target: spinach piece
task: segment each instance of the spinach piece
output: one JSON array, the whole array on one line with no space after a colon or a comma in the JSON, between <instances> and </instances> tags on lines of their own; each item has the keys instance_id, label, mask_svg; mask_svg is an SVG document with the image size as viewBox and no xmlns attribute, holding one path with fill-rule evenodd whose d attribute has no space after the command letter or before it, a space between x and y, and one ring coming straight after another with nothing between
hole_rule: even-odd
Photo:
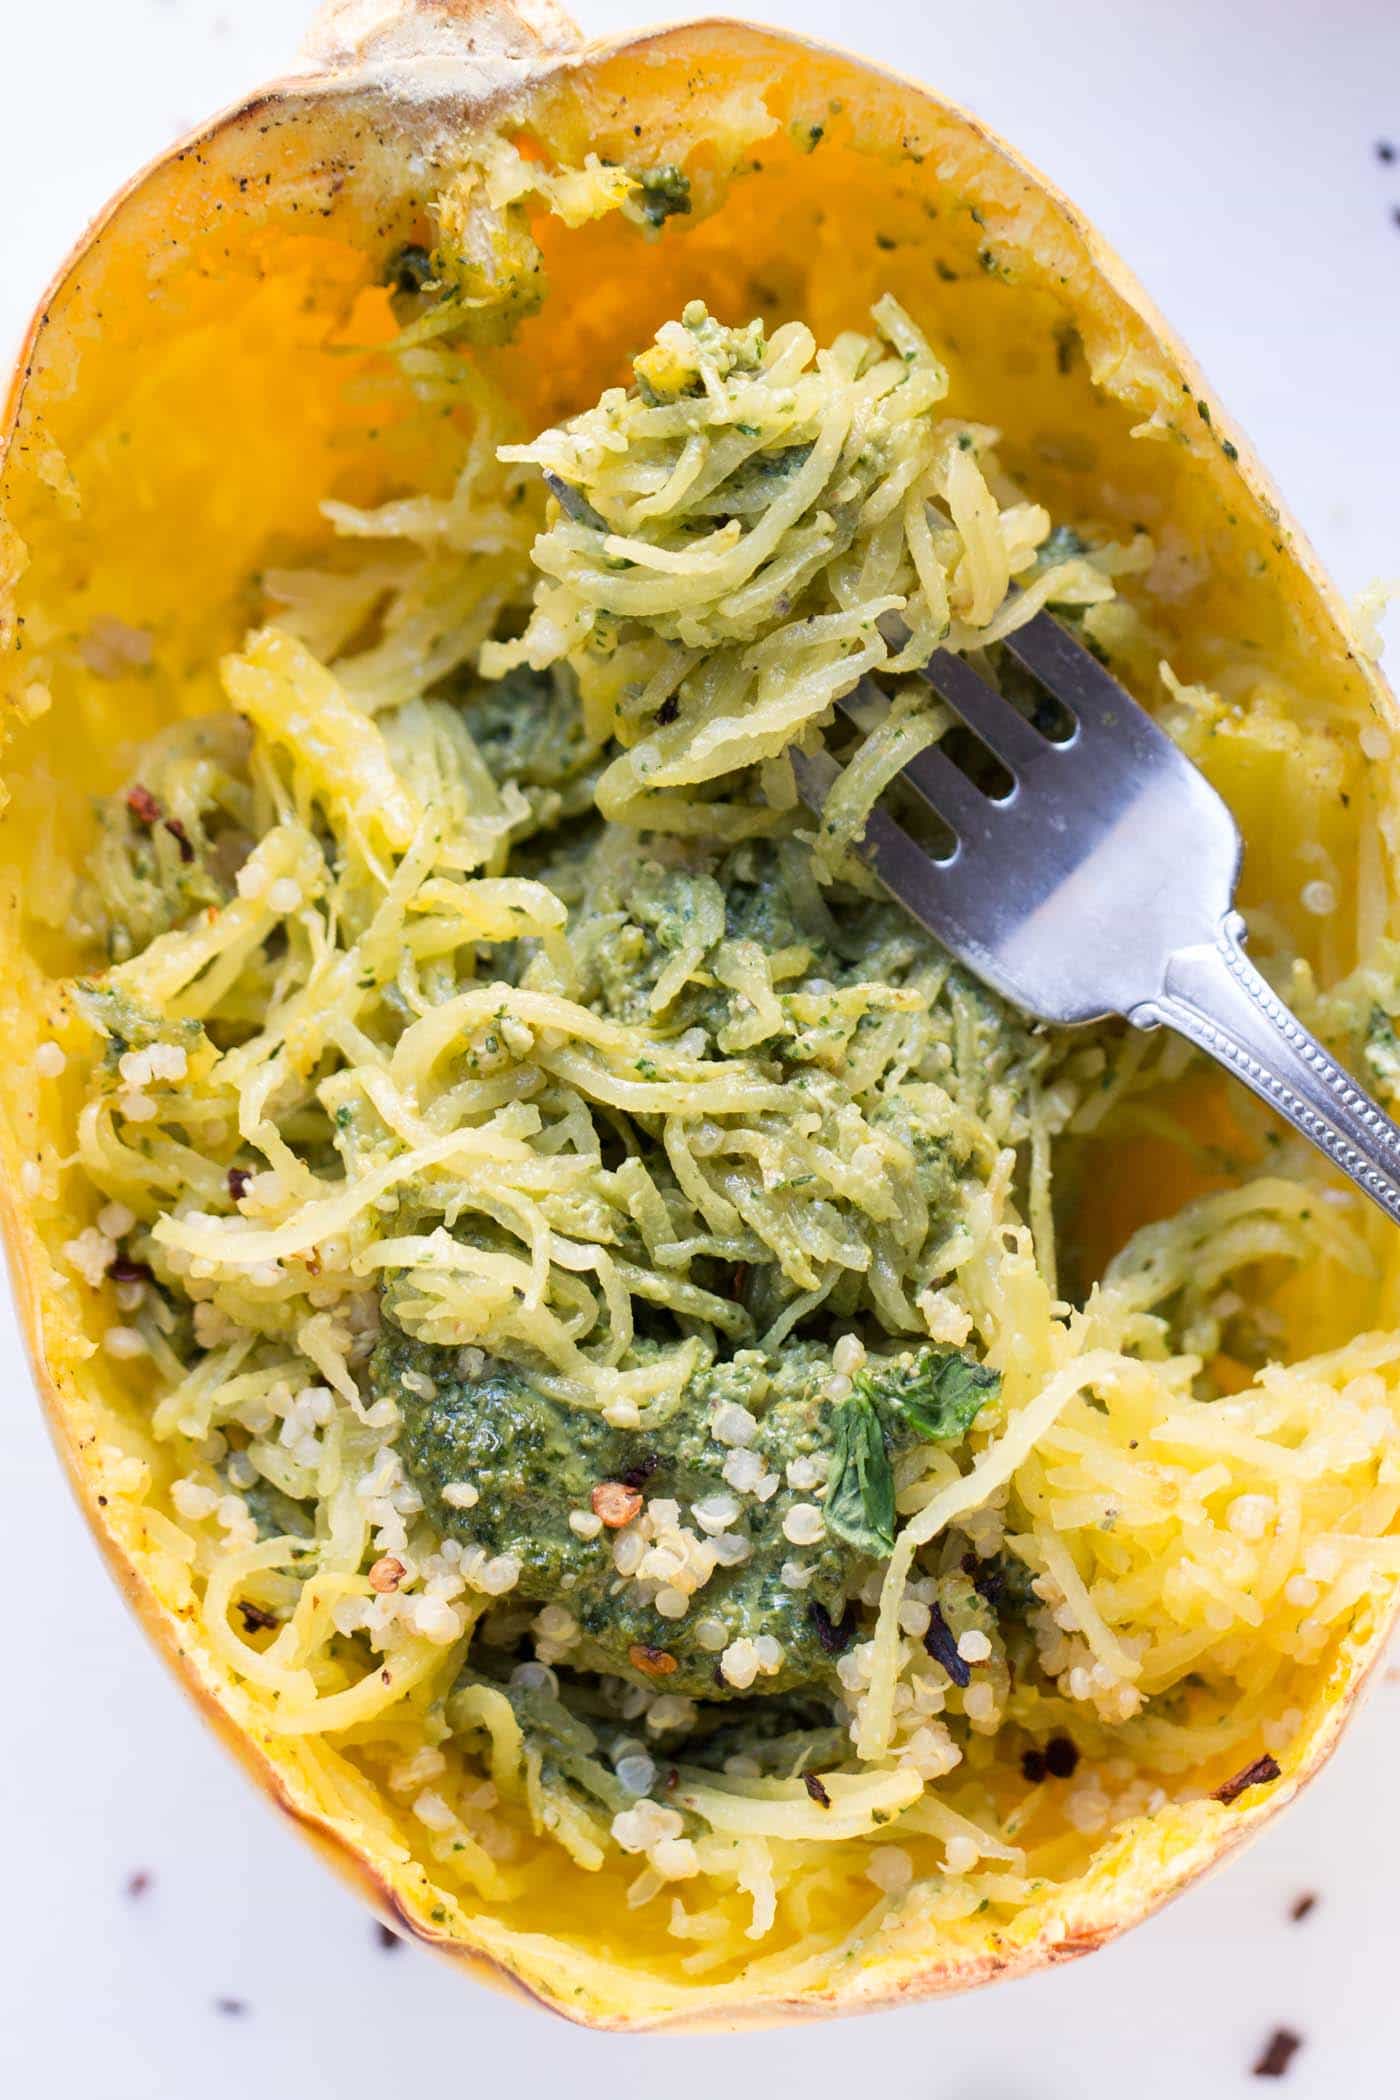
<instances>
[{"instance_id":1,"label":"spinach piece","mask_svg":"<svg viewBox=\"0 0 1400 2100\"><path fill-rule=\"evenodd\" d=\"M895 1510L893 1474L878 1406L867 1393L855 1390L834 1409L834 1452L825 1502L826 1527L856 1550L875 1558L886 1558L893 1551Z\"/></svg>"},{"instance_id":2,"label":"spinach piece","mask_svg":"<svg viewBox=\"0 0 1400 2100\"><path fill-rule=\"evenodd\" d=\"M858 1373L854 1388L879 1406L899 1412L920 1441L953 1441L965 1435L982 1406L1000 1387L1000 1373L955 1351L942 1355L932 1350L922 1351L911 1365Z\"/></svg>"},{"instance_id":3,"label":"spinach piece","mask_svg":"<svg viewBox=\"0 0 1400 2100\"><path fill-rule=\"evenodd\" d=\"M983 1404L1000 1388L1000 1373L956 1351L926 1348L907 1358L873 1363L854 1377L851 1393L833 1409L834 1450L825 1504L827 1529L865 1555L885 1559L893 1549L895 1524L894 1483L891 1452L924 1441L950 1442L963 1438Z\"/></svg>"}]
</instances>

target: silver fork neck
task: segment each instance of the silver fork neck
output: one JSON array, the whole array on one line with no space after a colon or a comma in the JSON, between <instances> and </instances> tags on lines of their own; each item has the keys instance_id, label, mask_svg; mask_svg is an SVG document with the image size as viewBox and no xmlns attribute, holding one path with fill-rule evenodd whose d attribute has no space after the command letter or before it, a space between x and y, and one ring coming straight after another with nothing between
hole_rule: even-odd
<instances>
[{"instance_id":1,"label":"silver fork neck","mask_svg":"<svg viewBox=\"0 0 1400 2100\"><path fill-rule=\"evenodd\" d=\"M1141 1028L1168 1025L1213 1056L1315 1144L1395 1223L1400 1223L1400 1130L1290 1012L1242 951L1243 920L1233 912L1223 920L1216 940L1176 950L1169 959L1160 995L1134 1009L1127 1018Z\"/></svg>"}]
</instances>

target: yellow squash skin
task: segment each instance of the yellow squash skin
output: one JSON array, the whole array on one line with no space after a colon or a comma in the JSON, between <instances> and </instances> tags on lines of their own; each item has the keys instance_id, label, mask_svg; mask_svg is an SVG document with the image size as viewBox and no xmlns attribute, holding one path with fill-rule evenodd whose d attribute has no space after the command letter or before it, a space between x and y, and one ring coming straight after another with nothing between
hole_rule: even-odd
<instances>
[{"instance_id":1,"label":"yellow squash skin","mask_svg":"<svg viewBox=\"0 0 1400 2100\"><path fill-rule=\"evenodd\" d=\"M728 318L799 313L825 341L890 285L977 391L952 403L1002 427L1002 460L1056 516L1149 527L1165 554L1142 587L1180 677L1225 685L1241 674L1241 647L1280 672L1326 735L1346 740L1393 699L1353 642L1344 609L1205 382L1121 265L1037 173L963 112L862 62L739 23L704 23L605 46L583 46L547 1L513 12L497 0L340 0L322 19L309 69L233 110L147 170L107 209L60 275L31 329L0 431L0 675L9 798L0 825L0 1211L34 1368L60 1454L122 1590L222 1735L262 1785L375 1905L476 1972L595 2027L734 2026L912 2001L1083 1954L1154 1909L1274 1814L1324 1761L1385 1638L1392 1610L1361 1613L1313 1674L1282 1780L1228 1805L1196 1798L1115 1834L1009 1929L984 1923L884 1932L818 1978L697 1985L621 1899L622 1878L559 1870L556 1907L523 1929L443 1894L408 1816L327 1743L273 1736L205 1644L163 1489L170 1461L148 1438L136 1378L96 1349L111 1312L62 1265L58 1249L87 1219L63 1170L84 1040L56 985L79 960L64 937L67 870L84 847L91 797L126 778L134 745L174 715L220 705L212 667L255 616L257 569L329 537L316 505L327 493L368 505L406 487L446 488L455 456L438 414L420 408L373 348L393 328L381 274L398 244L426 234L426 204L483 125L523 122L559 156L688 161L698 209L646 249L616 216L573 233L541 232L552 295L510 348L482 353L532 429L596 397L658 323L694 295ZM1376 1238L1380 1274L1363 1295L1297 1293L1294 1343L1312 1348L1400 1318L1395 1235ZM1245 904L1297 887L1270 812L1280 781L1232 778L1228 749L1215 770L1249 838ZM1345 881L1356 869L1356 839L1335 797L1315 822ZM38 1079L32 1052L51 1036L74 1052L64 1080ZM101 624L116 618L150 636L149 661L132 661ZM1129 1170L1112 1204L1116 1236L1138 1217ZM574 1952L591 1937L611 1964L601 1972ZM820 150L801 151L801 131L821 122Z\"/></svg>"}]
</instances>

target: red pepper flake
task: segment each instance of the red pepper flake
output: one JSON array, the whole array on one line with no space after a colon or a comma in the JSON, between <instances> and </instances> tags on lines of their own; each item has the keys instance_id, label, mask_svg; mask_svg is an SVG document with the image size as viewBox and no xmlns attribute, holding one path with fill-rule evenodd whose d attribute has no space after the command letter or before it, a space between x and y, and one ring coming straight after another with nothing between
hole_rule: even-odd
<instances>
[{"instance_id":1,"label":"red pepper flake","mask_svg":"<svg viewBox=\"0 0 1400 2100\"><path fill-rule=\"evenodd\" d=\"M404 1942L399 1934L382 1922L377 1922L375 1927L376 1943L384 1952L395 1952L402 1948Z\"/></svg>"},{"instance_id":2,"label":"red pepper flake","mask_svg":"<svg viewBox=\"0 0 1400 2100\"><path fill-rule=\"evenodd\" d=\"M230 1195L235 1203L242 1201L252 1177L250 1170L234 1166L227 1170L227 1184Z\"/></svg>"},{"instance_id":3,"label":"red pepper flake","mask_svg":"<svg viewBox=\"0 0 1400 2100\"><path fill-rule=\"evenodd\" d=\"M182 821L178 819L165 819L163 827L177 842L182 863L187 864L192 863L196 856L194 846Z\"/></svg>"},{"instance_id":4,"label":"red pepper flake","mask_svg":"<svg viewBox=\"0 0 1400 2100\"><path fill-rule=\"evenodd\" d=\"M615 1479L598 1483L591 1491L590 1502L592 1510L607 1528L618 1529L625 1527L638 1515L643 1505L643 1497L636 1488Z\"/></svg>"},{"instance_id":5,"label":"red pepper flake","mask_svg":"<svg viewBox=\"0 0 1400 2100\"><path fill-rule=\"evenodd\" d=\"M146 786L137 783L128 790L125 798L128 809L139 822L149 828L162 819L162 804Z\"/></svg>"},{"instance_id":6,"label":"red pepper flake","mask_svg":"<svg viewBox=\"0 0 1400 2100\"><path fill-rule=\"evenodd\" d=\"M1225 1805L1230 1805L1246 1791L1256 1786L1273 1783L1281 1776L1281 1767L1271 1754L1266 1753L1236 1774L1215 1790L1213 1798Z\"/></svg>"},{"instance_id":7,"label":"red pepper flake","mask_svg":"<svg viewBox=\"0 0 1400 2100\"><path fill-rule=\"evenodd\" d=\"M639 1643L632 1643L628 1650L628 1659L634 1668L646 1674L656 1676L667 1676L674 1673L678 1667L677 1658L666 1650Z\"/></svg>"},{"instance_id":8,"label":"red pepper flake","mask_svg":"<svg viewBox=\"0 0 1400 2100\"><path fill-rule=\"evenodd\" d=\"M148 1870L136 1870L127 1877L124 1893L129 1900L138 1900L148 1892L152 1885L153 1877Z\"/></svg>"},{"instance_id":9,"label":"red pepper flake","mask_svg":"<svg viewBox=\"0 0 1400 2100\"><path fill-rule=\"evenodd\" d=\"M731 1292L732 1300L741 1301L748 1276L749 1267L747 1263L738 1264L733 1273Z\"/></svg>"},{"instance_id":10,"label":"red pepper flake","mask_svg":"<svg viewBox=\"0 0 1400 2100\"><path fill-rule=\"evenodd\" d=\"M1316 1907L1319 1899L1315 1892L1308 1891L1299 1895L1290 1906L1289 1915L1292 1922L1301 1922L1307 1918Z\"/></svg>"},{"instance_id":11,"label":"red pepper flake","mask_svg":"<svg viewBox=\"0 0 1400 2100\"><path fill-rule=\"evenodd\" d=\"M236 1607L243 1621L245 1630L250 1633L270 1630L279 1624L277 1617L260 1606L248 1600L240 1598L236 1602Z\"/></svg>"},{"instance_id":12,"label":"red pepper flake","mask_svg":"<svg viewBox=\"0 0 1400 2100\"><path fill-rule=\"evenodd\" d=\"M249 2011L247 2000L229 1996L217 1997L214 2002L215 2008L220 2014L230 2017L242 2017Z\"/></svg>"},{"instance_id":13,"label":"red pepper flake","mask_svg":"<svg viewBox=\"0 0 1400 2100\"><path fill-rule=\"evenodd\" d=\"M811 1799L825 1809L829 1809L831 1805L831 1798L820 1777L813 1772L803 1772L803 1780L806 1791Z\"/></svg>"},{"instance_id":14,"label":"red pepper flake","mask_svg":"<svg viewBox=\"0 0 1400 2100\"><path fill-rule=\"evenodd\" d=\"M939 1606L935 1603L931 1610L930 1624L923 1637L923 1643L929 1656L939 1664L957 1687L964 1689L971 1684L971 1668L958 1652L956 1640Z\"/></svg>"},{"instance_id":15,"label":"red pepper flake","mask_svg":"<svg viewBox=\"0 0 1400 2100\"><path fill-rule=\"evenodd\" d=\"M1254 2077L1281 2078L1287 2073L1293 2058L1302 2045L1302 2037L1293 2030L1282 2027L1275 2029L1252 2067Z\"/></svg>"},{"instance_id":16,"label":"red pepper flake","mask_svg":"<svg viewBox=\"0 0 1400 2100\"><path fill-rule=\"evenodd\" d=\"M113 1281L119 1283L148 1283L153 1281L153 1272L149 1265L120 1254L110 1264L108 1274Z\"/></svg>"}]
</instances>

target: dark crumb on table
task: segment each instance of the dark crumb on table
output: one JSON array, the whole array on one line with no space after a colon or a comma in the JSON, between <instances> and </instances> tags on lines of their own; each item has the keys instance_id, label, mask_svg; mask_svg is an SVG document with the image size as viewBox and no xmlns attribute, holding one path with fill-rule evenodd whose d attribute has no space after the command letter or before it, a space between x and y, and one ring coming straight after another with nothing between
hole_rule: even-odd
<instances>
[{"instance_id":1,"label":"dark crumb on table","mask_svg":"<svg viewBox=\"0 0 1400 2100\"><path fill-rule=\"evenodd\" d=\"M1280 1777L1281 1769L1276 1759L1270 1754L1266 1753L1229 1779L1214 1791L1214 1799L1228 1806L1249 1788L1274 1782Z\"/></svg>"},{"instance_id":2,"label":"dark crumb on table","mask_svg":"<svg viewBox=\"0 0 1400 2100\"><path fill-rule=\"evenodd\" d=\"M1397 158L1397 148L1390 140L1382 140L1377 142L1375 149L1377 159L1385 164L1394 163Z\"/></svg>"},{"instance_id":3,"label":"dark crumb on table","mask_svg":"<svg viewBox=\"0 0 1400 2100\"><path fill-rule=\"evenodd\" d=\"M134 1870L127 1878L124 1893L128 1899L138 1900L148 1892L152 1885L152 1874L147 1870Z\"/></svg>"},{"instance_id":4,"label":"dark crumb on table","mask_svg":"<svg viewBox=\"0 0 1400 2100\"><path fill-rule=\"evenodd\" d=\"M1289 1916L1292 1922L1303 1922L1316 1907L1319 1899L1315 1892L1307 1891L1296 1897L1290 1907Z\"/></svg>"},{"instance_id":5,"label":"dark crumb on table","mask_svg":"<svg viewBox=\"0 0 1400 2100\"><path fill-rule=\"evenodd\" d=\"M1274 2030L1264 2048L1253 2064L1253 2076L1279 2079L1286 2074L1295 2055L1302 2045L1302 2037L1292 2030L1281 2027Z\"/></svg>"},{"instance_id":6,"label":"dark crumb on table","mask_svg":"<svg viewBox=\"0 0 1400 2100\"><path fill-rule=\"evenodd\" d=\"M404 1944L400 1935L383 1922L376 1922L375 1927L376 1944L384 1951L398 1951Z\"/></svg>"},{"instance_id":7,"label":"dark crumb on table","mask_svg":"<svg viewBox=\"0 0 1400 2100\"><path fill-rule=\"evenodd\" d=\"M214 2001L214 2007L222 2015L229 2017L244 2017L249 2009L246 2000L231 1996L219 1996Z\"/></svg>"}]
</instances>

